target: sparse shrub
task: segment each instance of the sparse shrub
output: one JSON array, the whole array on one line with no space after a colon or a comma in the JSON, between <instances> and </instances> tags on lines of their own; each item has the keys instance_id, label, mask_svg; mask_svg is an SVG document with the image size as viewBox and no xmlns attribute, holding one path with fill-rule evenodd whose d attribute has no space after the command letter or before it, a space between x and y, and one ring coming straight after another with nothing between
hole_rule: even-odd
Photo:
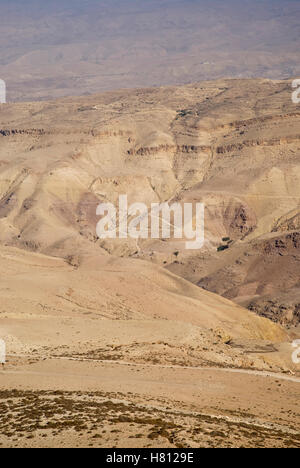
<instances>
[{"instance_id":1,"label":"sparse shrub","mask_svg":"<svg viewBox=\"0 0 300 468\"><path fill-rule=\"evenodd\" d=\"M220 252L228 249L230 247L227 245L220 245L217 249L218 252Z\"/></svg>"}]
</instances>

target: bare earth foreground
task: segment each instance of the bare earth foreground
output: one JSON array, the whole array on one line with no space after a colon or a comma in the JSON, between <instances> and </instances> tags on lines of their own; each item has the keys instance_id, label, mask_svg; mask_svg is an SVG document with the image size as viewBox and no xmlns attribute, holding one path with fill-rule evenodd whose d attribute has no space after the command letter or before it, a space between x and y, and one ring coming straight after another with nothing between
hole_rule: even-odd
<instances>
[{"instance_id":1,"label":"bare earth foreground","mask_svg":"<svg viewBox=\"0 0 300 468\"><path fill-rule=\"evenodd\" d=\"M300 111L291 101L290 82L263 80L225 80L178 87L113 92L85 98L70 98L49 102L0 105L0 338L6 341L8 361L0 373L0 447L300 447L299 383L300 367L292 362L292 341L299 338L300 305L300 190ZM204 201L206 208L206 243L201 251L186 251L184 242L177 240L99 240L96 235L96 208L100 201L116 202L119 195L128 193L129 202Z\"/></svg>"}]
</instances>

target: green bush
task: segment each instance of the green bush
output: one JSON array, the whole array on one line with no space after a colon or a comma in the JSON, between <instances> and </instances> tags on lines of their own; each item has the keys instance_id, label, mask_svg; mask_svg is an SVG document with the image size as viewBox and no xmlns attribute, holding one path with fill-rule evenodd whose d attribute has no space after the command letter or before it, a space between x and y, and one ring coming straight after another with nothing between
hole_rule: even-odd
<instances>
[{"instance_id":1,"label":"green bush","mask_svg":"<svg viewBox=\"0 0 300 468\"><path fill-rule=\"evenodd\" d=\"M218 247L217 250L219 252L223 251L229 248L229 246L227 245L222 245Z\"/></svg>"}]
</instances>

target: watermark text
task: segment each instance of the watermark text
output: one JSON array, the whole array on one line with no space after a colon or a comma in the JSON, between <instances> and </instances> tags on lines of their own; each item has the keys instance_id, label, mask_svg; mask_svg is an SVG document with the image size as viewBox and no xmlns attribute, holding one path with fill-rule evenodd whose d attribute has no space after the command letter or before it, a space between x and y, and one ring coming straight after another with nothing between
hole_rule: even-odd
<instances>
[{"instance_id":1,"label":"watermark text","mask_svg":"<svg viewBox=\"0 0 300 468\"><path fill-rule=\"evenodd\" d=\"M292 344L293 348L296 348L292 355L292 360L294 364L300 364L300 339L296 339L298 340L294 340L294 342Z\"/></svg>"},{"instance_id":2,"label":"watermark text","mask_svg":"<svg viewBox=\"0 0 300 468\"><path fill-rule=\"evenodd\" d=\"M5 104L6 102L6 85L5 81L0 79L0 104Z\"/></svg>"},{"instance_id":3,"label":"watermark text","mask_svg":"<svg viewBox=\"0 0 300 468\"><path fill-rule=\"evenodd\" d=\"M292 87L297 89L292 93L292 102L295 104L300 104L300 79L295 79L292 83Z\"/></svg>"},{"instance_id":4,"label":"watermark text","mask_svg":"<svg viewBox=\"0 0 300 468\"><path fill-rule=\"evenodd\" d=\"M102 217L98 223L96 229L98 238L103 239L125 239L129 238L136 239L170 239L173 234L174 239L186 239L185 247L190 250L201 249L204 244L204 203L185 203L181 204L177 203L170 205L167 202L163 203L152 203L150 210L145 203L134 203L129 206L128 203L127 195L120 195L118 208L111 203L101 203L97 208L96 214Z\"/></svg>"},{"instance_id":5,"label":"watermark text","mask_svg":"<svg viewBox=\"0 0 300 468\"><path fill-rule=\"evenodd\" d=\"M6 361L6 344L4 340L0 339L0 364L4 365Z\"/></svg>"}]
</instances>

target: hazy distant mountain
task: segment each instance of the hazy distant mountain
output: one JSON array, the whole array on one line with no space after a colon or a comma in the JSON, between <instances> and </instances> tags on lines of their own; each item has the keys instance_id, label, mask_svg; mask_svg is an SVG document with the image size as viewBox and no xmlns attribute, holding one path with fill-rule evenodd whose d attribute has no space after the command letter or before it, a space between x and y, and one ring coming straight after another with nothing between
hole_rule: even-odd
<instances>
[{"instance_id":1,"label":"hazy distant mountain","mask_svg":"<svg viewBox=\"0 0 300 468\"><path fill-rule=\"evenodd\" d=\"M299 1L255 0L247 1L227 0L76 0L49 1L27 0L0 0L1 9L0 26L0 78L7 80L9 100L34 99L89 93L116 88L184 83L221 77L257 77L282 78L300 75L300 56L298 48L300 8Z\"/></svg>"}]
</instances>

